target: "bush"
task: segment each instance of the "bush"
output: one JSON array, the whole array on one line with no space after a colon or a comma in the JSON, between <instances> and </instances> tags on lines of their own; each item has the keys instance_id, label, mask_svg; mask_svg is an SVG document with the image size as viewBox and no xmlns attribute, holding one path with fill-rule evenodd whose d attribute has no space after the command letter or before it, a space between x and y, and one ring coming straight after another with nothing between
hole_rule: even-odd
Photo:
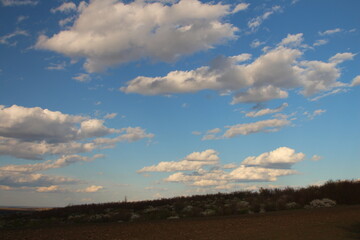
<instances>
[{"instance_id":1,"label":"bush","mask_svg":"<svg viewBox=\"0 0 360 240\"><path fill-rule=\"evenodd\" d=\"M330 207L334 207L336 204L336 202L330 199L326 198L325 198L321 200L320 199L316 199L310 202L310 208L315 208Z\"/></svg>"},{"instance_id":2,"label":"bush","mask_svg":"<svg viewBox=\"0 0 360 240\"><path fill-rule=\"evenodd\" d=\"M300 208L300 205L295 202L290 202L286 204L286 209L296 209Z\"/></svg>"}]
</instances>

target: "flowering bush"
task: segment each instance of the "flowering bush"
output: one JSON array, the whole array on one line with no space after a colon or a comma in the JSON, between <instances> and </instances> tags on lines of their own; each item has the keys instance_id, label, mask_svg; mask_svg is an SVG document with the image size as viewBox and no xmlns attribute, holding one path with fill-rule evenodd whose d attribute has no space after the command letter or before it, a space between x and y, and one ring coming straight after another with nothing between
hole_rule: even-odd
<instances>
[{"instance_id":1,"label":"flowering bush","mask_svg":"<svg viewBox=\"0 0 360 240\"><path fill-rule=\"evenodd\" d=\"M311 208L315 208L330 207L334 207L336 204L337 203L333 200L326 198L325 198L321 200L320 199L316 199L310 202L310 203L309 207Z\"/></svg>"}]
</instances>

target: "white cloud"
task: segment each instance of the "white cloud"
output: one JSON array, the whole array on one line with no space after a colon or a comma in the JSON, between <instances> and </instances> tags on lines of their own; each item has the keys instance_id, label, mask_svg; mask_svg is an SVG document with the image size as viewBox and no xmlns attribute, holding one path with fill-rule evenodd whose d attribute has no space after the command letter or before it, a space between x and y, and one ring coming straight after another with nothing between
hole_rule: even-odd
<instances>
[{"instance_id":1,"label":"white cloud","mask_svg":"<svg viewBox=\"0 0 360 240\"><path fill-rule=\"evenodd\" d=\"M16 6L29 5L33 5L33 6L38 4L38 1L30 0L1 0L1 3L5 6Z\"/></svg>"},{"instance_id":2,"label":"white cloud","mask_svg":"<svg viewBox=\"0 0 360 240\"><path fill-rule=\"evenodd\" d=\"M232 12L233 14L238 12L241 11L246 10L249 6L251 4L245 3L241 3L237 5L236 5Z\"/></svg>"},{"instance_id":3,"label":"white cloud","mask_svg":"<svg viewBox=\"0 0 360 240\"><path fill-rule=\"evenodd\" d=\"M82 5L78 16L73 25L67 30L62 31L50 37L41 34L36 44L36 48L51 50L75 58L82 57L86 59L84 66L88 72L94 72L101 71L111 66L144 58L149 58L164 61L172 61L183 55L190 54L197 51L208 49L226 40L236 38L235 33L238 29L232 25L221 20L226 16L232 14L229 5L205 3L195 0L182 0L173 4L163 4L159 2L133 1L127 4L114 0L91 1L88 5ZM93 19L97 19L95 25Z\"/></svg>"},{"instance_id":4,"label":"white cloud","mask_svg":"<svg viewBox=\"0 0 360 240\"><path fill-rule=\"evenodd\" d=\"M233 169L237 167L237 165L233 163L228 163L230 164L226 164L221 167L224 169Z\"/></svg>"},{"instance_id":5,"label":"white cloud","mask_svg":"<svg viewBox=\"0 0 360 240\"><path fill-rule=\"evenodd\" d=\"M277 177L281 176L292 175L297 173L297 171L290 169L277 169L258 167L253 167L242 165L235 169L230 172L226 172L222 170L217 170L205 171L188 174L182 172L178 172L171 175L164 179L164 181L169 182L173 182L184 183L190 185L202 186L223 185L236 182L247 182L270 181L276 181Z\"/></svg>"},{"instance_id":6,"label":"white cloud","mask_svg":"<svg viewBox=\"0 0 360 240\"><path fill-rule=\"evenodd\" d=\"M323 32L319 32L319 35L323 36L326 35L330 35L341 32L342 30L343 32L343 30L339 28L337 28L333 29L327 30Z\"/></svg>"},{"instance_id":7,"label":"white cloud","mask_svg":"<svg viewBox=\"0 0 360 240\"><path fill-rule=\"evenodd\" d=\"M9 41L12 39L18 36L27 36L29 35L27 31L18 29L12 33L5 35L0 37L0 44L4 44L12 46L14 46L18 43L15 41Z\"/></svg>"},{"instance_id":8,"label":"white cloud","mask_svg":"<svg viewBox=\"0 0 360 240\"><path fill-rule=\"evenodd\" d=\"M318 41L317 39L313 45L314 46L319 46L324 45L328 43L328 40L324 39L319 39Z\"/></svg>"},{"instance_id":9,"label":"white cloud","mask_svg":"<svg viewBox=\"0 0 360 240\"><path fill-rule=\"evenodd\" d=\"M108 128L104 126L104 120L92 119L82 116L64 114L60 112L51 111L37 107L29 108L14 105L9 107L0 106L0 155L9 155L20 158L33 159L39 159L48 154L71 154L83 152L89 152L99 148L106 148L113 147L115 143L124 141L131 142L146 138L151 138L155 135L146 132L145 130L139 127L130 127L119 129ZM112 138L104 138L105 135L115 134L119 136Z\"/></svg>"},{"instance_id":10,"label":"white cloud","mask_svg":"<svg viewBox=\"0 0 360 240\"><path fill-rule=\"evenodd\" d=\"M214 132L207 132L202 138L202 140L215 140L222 139L231 138L235 137L239 135L246 135L253 134L261 132L274 132L278 131L282 128L291 124L291 121L286 118L289 117L285 115L278 118L271 119L254 122L248 123L239 124L230 126L225 126L224 133L223 135L216 134L223 130ZM225 132L226 127L227 129ZM211 131L213 130L208 130Z\"/></svg>"},{"instance_id":11,"label":"white cloud","mask_svg":"<svg viewBox=\"0 0 360 240\"><path fill-rule=\"evenodd\" d=\"M207 170L201 167L197 167L192 169L195 172L186 173L183 171L191 171L190 168L183 168L171 169L174 171L178 171L166 177L163 181L167 182L182 183L190 186L203 187L212 187L212 189L231 189L235 187L247 187L247 184L241 184L241 182L272 182L277 180L281 176L293 175L299 173L295 170L289 169L297 162L304 160L306 154L300 153L296 153L295 150L287 147L281 147L272 151L264 153L258 156L251 156L245 159L239 167L234 163L222 165L215 161L213 166L209 166ZM185 160L178 162L162 162L152 168L158 167L158 171L161 163L167 163L169 164L180 163ZM171 172L166 170L162 169L163 172ZM228 169L232 169L234 170L226 171ZM152 172L155 169L151 169Z\"/></svg>"},{"instance_id":12,"label":"white cloud","mask_svg":"<svg viewBox=\"0 0 360 240\"><path fill-rule=\"evenodd\" d=\"M313 161L318 161L322 159L324 157L317 155L313 155L311 159Z\"/></svg>"},{"instance_id":13,"label":"white cloud","mask_svg":"<svg viewBox=\"0 0 360 240\"><path fill-rule=\"evenodd\" d=\"M286 38L282 39L282 40L279 44L279 45L286 46L291 46L296 47L301 46L302 43L304 39L303 38L303 33L299 33L297 34L288 34Z\"/></svg>"},{"instance_id":14,"label":"white cloud","mask_svg":"<svg viewBox=\"0 0 360 240\"><path fill-rule=\"evenodd\" d=\"M99 155L95 155L92 157L86 157L78 155L65 155L58 159L54 161L49 160L42 163L31 164L17 165L7 165L0 167L0 171L8 172L21 173L32 173L40 171L44 171L49 169L60 168L64 167L77 162L87 162L100 158L104 157L104 155L98 154Z\"/></svg>"},{"instance_id":15,"label":"white cloud","mask_svg":"<svg viewBox=\"0 0 360 240\"><path fill-rule=\"evenodd\" d=\"M260 111L253 111L246 113L246 117L257 117L266 115L280 112L284 110L288 105L287 103L283 103L282 105L274 109L269 109L269 108L258 110Z\"/></svg>"},{"instance_id":16,"label":"white cloud","mask_svg":"<svg viewBox=\"0 0 360 240\"><path fill-rule=\"evenodd\" d=\"M297 171L289 169L276 169L257 167L250 167L242 165L240 167L236 169L229 173L229 175L232 180L243 181L276 181L277 177L281 176L292 175L297 173Z\"/></svg>"},{"instance_id":17,"label":"white cloud","mask_svg":"<svg viewBox=\"0 0 360 240\"><path fill-rule=\"evenodd\" d=\"M222 137L225 138L232 138L239 135L247 135L255 133L264 132L272 132L277 131L281 128L290 124L291 123L289 120L285 119L270 119L266 120L250 123L239 124L230 126L226 126L226 128L228 128Z\"/></svg>"},{"instance_id":18,"label":"white cloud","mask_svg":"<svg viewBox=\"0 0 360 240\"><path fill-rule=\"evenodd\" d=\"M329 61L332 63L339 64L347 60L352 60L355 55L355 54L347 52L343 53L338 53L330 58Z\"/></svg>"},{"instance_id":19,"label":"white cloud","mask_svg":"<svg viewBox=\"0 0 360 240\"><path fill-rule=\"evenodd\" d=\"M322 94L310 99L310 101L318 101L318 100L323 98L329 96L344 92L347 92L348 90L344 88L338 88L333 90L323 93L325 94Z\"/></svg>"},{"instance_id":20,"label":"white cloud","mask_svg":"<svg viewBox=\"0 0 360 240\"><path fill-rule=\"evenodd\" d=\"M323 109L317 109L318 110L314 110L312 113L306 112L303 114L305 115L310 119L312 120L313 119L317 116L321 115L327 111Z\"/></svg>"},{"instance_id":21,"label":"white cloud","mask_svg":"<svg viewBox=\"0 0 360 240\"><path fill-rule=\"evenodd\" d=\"M185 157L183 160L177 162L173 161L169 162L161 162L156 165L145 167L137 171L138 173L149 172L165 172L182 171L186 171L197 170L204 166L209 165L213 165L217 163L219 159L218 154L219 153L212 149L208 149L202 152L194 152Z\"/></svg>"},{"instance_id":22,"label":"white cloud","mask_svg":"<svg viewBox=\"0 0 360 240\"><path fill-rule=\"evenodd\" d=\"M355 86L360 85L360 75L356 76L352 81L351 86Z\"/></svg>"},{"instance_id":23,"label":"white cloud","mask_svg":"<svg viewBox=\"0 0 360 240\"><path fill-rule=\"evenodd\" d=\"M243 53L245 54L241 54L236 56L229 57L229 59L235 63L238 63L246 61L251 59L252 55L247 53Z\"/></svg>"},{"instance_id":24,"label":"white cloud","mask_svg":"<svg viewBox=\"0 0 360 240\"><path fill-rule=\"evenodd\" d=\"M66 66L66 62L62 62L60 63L50 63L50 66L46 67L46 69L51 70L64 70Z\"/></svg>"},{"instance_id":25,"label":"white cloud","mask_svg":"<svg viewBox=\"0 0 360 240\"><path fill-rule=\"evenodd\" d=\"M250 45L252 49L253 48L256 48L260 46L265 44L265 42L262 42L257 39L256 39L252 41Z\"/></svg>"},{"instance_id":26,"label":"white cloud","mask_svg":"<svg viewBox=\"0 0 360 240\"><path fill-rule=\"evenodd\" d=\"M231 104L244 103L255 103L268 101L274 99L280 99L287 98L289 94L285 91L271 85L268 85L268 86L249 88L247 91L238 93L234 96L232 101Z\"/></svg>"},{"instance_id":27,"label":"white cloud","mask_svg":"<svg viewBox=\"0 0 360 240\"><path fill-rule=\"evenodd\" d=\"M208 149L202 152L194 152L185 157L185 160L190 161L194 161L211 162L217 162L219 159L218 154L219 153L212 149Z\"/></svg>"},{"instance_id":28,"label":"white cloud","mask_svg":"<svg viewBox=\"0 0 360 240\"><path fill-rule=\"evenodd\" d=\"M51 11L52 13L61 12L68 13L72 11L76 11L77 9L76 4L72 2L65 2L56 8L52 8Z\"/></svg>"},{"instance_id":29,"label":"white cloud","mask_svg":"<svg viewBox=\"0 0 360 240\"><path fill-rule=\"evenodd\" d=\"M92 193L97 192L105 187L101 186L91 185L93 186L90 186L82 190L78 190L78 192Z\"/></svg>"},{"instance_id":30,"label":"white cloud","mask_svg":"<svg viewBox=\"0 0 360 240\"><path fill-rule=\"evenodd\" d=\"M150 77L140 76L126 83L126 86L120 88L120 90L126 93L137 93L145 95L163 95L177 93L184 93L195 92L207 89L213 90L223 93L234 93L232 104L243 102L256 103L289 97L287 90L299 89L302 94L307 97L323 92L330 91L334 88L345 86L346 84L338 81L341 75L340 68L336 65L343 61L352 59L355 54L349 53L338 53L329 59L330 62L316 61L317 60L310 61L301 59L304 51L290 45L294 45L298 46L299 39L302 39L302 35L294 35L298 37L287 37L282 41L288 44L285 46L279 45L275 48L264 53L250 63L239 62L239 60L246 60L250 59L250 54L242 54L231 57L218 57L208 66L200 67L194 70L186 71L173 71L162 77Z\"/></svg>"},{"instance_id":31,"label":"white cloud","mask_svg":"<svg viewBox=\"0 0 360 240\"><path fill-rule=\"evenodd\" d=\"M52 192L62 192L66 191L66 190L56 185L50 185L52 186L44 187L37 187L36 192L47 192L45 193Z\"/></svg>"},{"instance_id":32,"label":"white cloud","mask_svg":"<svg viewBox=\"0 0 360 240\"><path fill-rule=\"evenodd\" d=\"M310 96L322 92L330 90L337 87L343 86L346 84L336 81L341 75L340 73L340 69L336 67L336 63L331 62L327 63L328 62L314 61L303 61L300 63L304 69L302 74L304 89L300 92L306 96Z\"/></svg>"},{"instance_id":33,"label":"white cloud","mask_svg":"<svg viewBox=\"0 0 360 240\"><path fill-rule=\"evenodd\" d=\"M80 73L78 74L76 75L78 76L73 77L73 79L78 81L81 82L89 82L91 79L90 75L85 73Z\"/></svg>"},{"instance_id":34,"label":"white cloud","mask_svg":"<svg viewBox=\"0 0 360 240\"><path fill-rule=\"evenodd\" d=\"M303 160L305 158L305 154L301 153L296 153L295 150L287 147L280 147L270 152L266 152L261 154L258 156L251 156L246 158L242 163L243 165L254 166L259 166L269 168L281 168L279 169L289 168L294 164L298 162Z\"/></svg>"},{"instance_id":35,"label":"white cloud","mask_svg":"<svg viewBox=\"0 0 360 240\"><path fill-rule=\"evenodd\" d=\"M248 22L248 27L254 31L255 30L261 25L263 21L267 19L273 14L277 12L281 11L281 7L279 6L273 6L270 10L266 11L263 15L253 18Z\"/></svg>"},{"instance_id":36,"label":"white cloud","mask_svg":"<svg viewBox=\"0 0 360 240\"><path fill-rule=\"evenodd\" d=\"M1 185L18 188L21 187L46 187L52 185L77 184L82 182L78 180L71 178L56 176L51 176L38 173L27 174L10 172L0 171L0 185Z\"/></svg>"},{"instance_id":37,"label":"white cloud","mask_svg":"<svg viewBox=\"0 0 360 240\"><path fill-rule=\"evenodd\" d=\"M111 113L107 114L103 117L106 119L112 119L116 117L117 115L117 113Z\"/></svg>"},{"instance_id":38,"label":"white cloud","mask_svg":"<svg viewBox=\"0 0 360 240\"><path fill-rule=\"evenodd\" d=\"M209 130L208 129L207 134L213 134L221 132L221 129L220 128L217 128Z\"/></svg>"},{"instance_id":39,"label":"white cloud","mask_svg":"<svg viewBox=\"0 0 360 240\"><path fill-rule=\"evenodd\" d=\"M67 25L72 22L75 18L76 17L72 16L70 17L69 17L59 20L59 24L61 27L65 27L63 26Z\"/></svg>"}]
</instances>

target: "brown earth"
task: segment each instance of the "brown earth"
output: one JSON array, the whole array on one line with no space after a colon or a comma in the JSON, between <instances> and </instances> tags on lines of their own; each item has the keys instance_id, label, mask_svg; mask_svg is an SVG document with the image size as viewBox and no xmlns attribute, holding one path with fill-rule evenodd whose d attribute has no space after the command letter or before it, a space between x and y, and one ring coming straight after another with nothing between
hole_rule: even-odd
<instances>
[{"instance_id":1,"label":"brown earth","mask_svg":"<svg viewBox=\"0 0 360 240\"><path fill-rule=\"evenodd\" d=\"M109 223L77 225L28 229L6 230L0 230L0 240L13 240L17 239L26 240L97 240L101 239L114 240L138 240L143 239L166 240L178 239L209 240L233 240L231 239L245 240L249 239L254 240L326 240L353 239L360 239L360 206L341 206L333 208L324 209L320 209L283 211L270 213L234 216L171 220L147 222L121 223Z\"/></svg>"}]
</instances>

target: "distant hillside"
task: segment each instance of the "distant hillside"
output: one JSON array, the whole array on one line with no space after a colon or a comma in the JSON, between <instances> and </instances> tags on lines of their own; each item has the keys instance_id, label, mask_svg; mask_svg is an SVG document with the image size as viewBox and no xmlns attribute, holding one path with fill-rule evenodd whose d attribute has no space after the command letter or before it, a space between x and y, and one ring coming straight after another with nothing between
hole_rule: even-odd
<instances>
[{"instance_id":1,"label":"distant hillside","mask_svg":"<svg viewBox=\"0 0 360 240\"><path fill-rule=\"evenodd\" d=\"M91 222L115 222L144 221L164 219L190 218L194 217L231 215L260 213L293 209L309 208L330 207L337 205L345 205L360 204L360 181L356 180L349 181L330 181L321 186L312 186L295 189L290 187L283 189L261 189L257 192L245 191L192 196L188 197L179 197L147 201L129 202L113 202L109 203L77 205L41 211L36 210L28 211L19 209L15 214L7 215L0 217L0 228L25 227L49 225L67 224Z\"/></svg>"}]
</instances>

